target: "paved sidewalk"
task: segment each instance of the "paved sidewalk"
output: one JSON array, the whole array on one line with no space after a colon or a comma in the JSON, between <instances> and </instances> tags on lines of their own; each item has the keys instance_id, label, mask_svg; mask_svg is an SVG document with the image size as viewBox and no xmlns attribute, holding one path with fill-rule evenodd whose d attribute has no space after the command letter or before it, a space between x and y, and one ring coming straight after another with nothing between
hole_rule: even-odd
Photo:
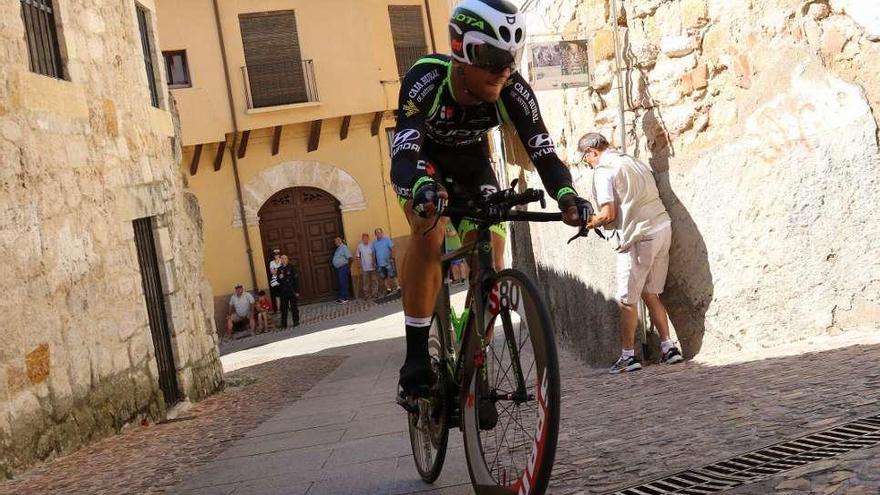
<instances>
[{"instance_id":1,"label":"paved sidewalk","mask_svg":"<svg viewBox=\"0 0 880 495\"><path fill-rule=\"evenodd\" d=\"M14 482L0 485L0 493L90 493L261 494L397 494L416 493L463 494L471 492L458 430L450 431L450 448L441 478L433 486L421 483L413 466L404 416L393 399L398 367L404 353L402 316L396 303L360 311L301 330L291 338L223 355L224 369L257 379L256 388L271 375L280 383L311 376L314 387L285 396L282 390L226 409L225 422L197 425L194 420L167 424L165 429L188 437L185 449L170 444L163 450L144 450L144 445L163 445L150 435L115 437L75 455L48 464ZM706 358L674 366L653 365L640 372L614 376L584 367L567 352L561 351L563 405L559 450L549 493L560 495L604 493L717 461L863 417L880 413L880 367L869 366L880 358L880 333L868 331L798 343L753 354ZM728 492L737 494L816 493L855 495L880 493L877 459L880 449L872 447L808 465ZM220 442L213 441L226 430L222 424L246 425ZM336 359L340 366L324 376L322 363ZM162 427L148 430L159 435Z\"/></svg>"},{"instance_id":2,"label":"paved sidewalk","mask_svg":"<svg viewBox=\"0 0 880 495\"><path fill-rule=\"evenodd\" d=\"M405 347L401 338L326 351L335 354L351 354L347 361L295 403L283 409L271 419L249 433L171 492L196 495L221 494L283 494L287 495L392 494L428 492L440 494L472 494L459 435L451 431L449 452L442 476L433 486L421 482L412 462L405 416L393 400L399 366Z\"/></svg>"},{"instance_id":3,"label":"paved sidewalk","mask_svg":"<svg viewBox=\"0 0 880 495\"><path fill-rule=\"evenodd\" d=\"M121 434L105 439L72 454L42 464L10 481L0 481L0 495L35 495L58 494L108 495L164 493L168 487L178 484L198 465L208 461L227 449L228 445L276 413L284 404L294 401L344 360L338 356L301 356L276 361L226 375L227 388L181 412L176 419L158 424L134 425Z\"/></svg>"}]
</instances>

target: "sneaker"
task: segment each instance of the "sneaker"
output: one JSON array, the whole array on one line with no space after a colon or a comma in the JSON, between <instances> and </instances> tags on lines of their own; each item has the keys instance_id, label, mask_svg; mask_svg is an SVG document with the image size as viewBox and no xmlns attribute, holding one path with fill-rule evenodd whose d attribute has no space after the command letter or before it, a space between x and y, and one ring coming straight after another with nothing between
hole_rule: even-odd
<instances>
[{"instance_id":1,"label":"sneaker","mask_svg":"<svg viewBox=\"0 0 880 495\"><path fill-rule=\"evenodd\" d=\"M674 364L679 363L683 361L683 357L681 353L677 347L674 346L661 356L661 363L668 364Z\"/></svg>"},{"instance_id":2,"label":"sneaker","mask_svg":"<svg viewBox=\"0 0 880 495\"><path fill-rule=\"evenodd\" d=\"M609 373L612 374L617 374L623 372L636 371L642 369L642 366L640 361L637 357L633 356L628 358L620 357L616 363L610 368Z\"/></svg>"},{"instance_id":3,"label":"sneaker","mask_svg":"<svg viewBox=\"0 0 880 495\"><path fill-rule=\"evenodd\" d=\"M345 302L341 299L338 299L334 302L337 304L342 304Z\"/></svg>"}]
</instances>

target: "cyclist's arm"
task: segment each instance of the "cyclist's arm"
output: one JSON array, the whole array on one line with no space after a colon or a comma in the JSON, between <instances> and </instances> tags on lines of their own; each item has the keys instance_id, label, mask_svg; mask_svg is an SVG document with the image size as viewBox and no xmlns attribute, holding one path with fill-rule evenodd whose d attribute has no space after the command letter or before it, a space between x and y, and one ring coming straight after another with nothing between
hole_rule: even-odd
<instances>
[{"instance_id":1,"label":"cyclist's arm","mask_svg":"<svg viewBox=\"0 0 880 495\"><path fill-rule=\"evenodd\" d=\"M410 199L414 187L419 179L427 176L424 162L418 160L425 136L425 122L432 105L446 75L446 68L440 64L430 63L421 63L412 67L402 81L399 98L397 127L391 146L391 156L392 160L391 175L392 185L399 196Z\"/></svg>"},{"instance_id":2,"label":"cyclist's arm","mask_svg":"<svg viewBox=\"0 0 880 495\"><path fill-rule=\"evenodd\" d=\"M505 87L499 100L499 105L508 119L513 123L522 142L537 170L547 191L555 200L566 194L576 194L572 184L572 179L569 169L557 156L555 146L551 139L541 116L536 96L531 88L519 73L514 73L510 79L510 84Z\"/></svg>"}]
</instances>

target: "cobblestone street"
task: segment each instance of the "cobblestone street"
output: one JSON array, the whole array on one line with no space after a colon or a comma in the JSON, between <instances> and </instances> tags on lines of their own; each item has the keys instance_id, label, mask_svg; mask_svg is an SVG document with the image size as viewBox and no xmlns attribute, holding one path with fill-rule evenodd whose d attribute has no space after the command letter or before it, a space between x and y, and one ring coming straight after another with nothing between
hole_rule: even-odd
<instances>
[{"instance_id":1,"label":"cobblestone street","mask_svg":"<svg viewBox=\"0 0 880 495\"><path fill-rule=\"evenodd\" d=\"M43 465L13 481L0 484L0 494L82 493L269 494L340 494L471 493L458 430L451 432L449 453L442 475L433 486L421 483L413 466L403 416L393 401L396 373L404 350L399 303L373 305L315 325L300 327L286 339L273 342L255 340L222 357L231 387L183 412L176 421L131 430L72 455ZM880 368L858 365L876 361L880 354L880 335L865 332L809 341L726 360L719 357L672 366L653 365L638 373L610 376L602 369L588 369L562 351L563 407L559 448L550 493L563 495L605 493L706 464L880 412ZM879 446L810 464L725 492L739 494L875 494L880 492Z\"/></svg>"}]
</instances>

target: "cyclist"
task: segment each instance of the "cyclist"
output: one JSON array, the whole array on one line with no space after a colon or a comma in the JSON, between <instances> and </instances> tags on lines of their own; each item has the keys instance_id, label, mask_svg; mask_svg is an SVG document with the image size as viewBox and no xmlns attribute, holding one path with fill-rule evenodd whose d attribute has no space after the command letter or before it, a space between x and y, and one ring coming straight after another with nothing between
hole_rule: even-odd
<instances>
[{"instance_id":1,"label":"cyclist","mask_svg":"<svg viewBox=\"0 0 880 495\"><path fill-rule=\"evenodd\" d=\"M403 275L406 282L403 297L406 331L406 359L400 371L400 399L421 394L431 379L428 338L434 303L442 282L440 254L445 228L428 229L434 224L437 204L440 198L448 199L450 205L464 206L467 201L500 190L492 168L484 138L487 131L507 120L514 125L549 194L557 200L564 222L581 227L592 214L590 203L579 197L573 188L571 174L556 154L554 145L543 122L534 93L516 69L525 40L525 21L517 8L507 0L462 0L454 11L449 24L451 56L433 54L418 60L409 70L401 83L397 128L391 147L392 162L391 179L410 226L411 234L403 267ZM496 269L502 265L505 230L501 224L491 227ZM450 218L466 242L473 238L475 226L465 218Z\"/></svg>"}]
</instances>

